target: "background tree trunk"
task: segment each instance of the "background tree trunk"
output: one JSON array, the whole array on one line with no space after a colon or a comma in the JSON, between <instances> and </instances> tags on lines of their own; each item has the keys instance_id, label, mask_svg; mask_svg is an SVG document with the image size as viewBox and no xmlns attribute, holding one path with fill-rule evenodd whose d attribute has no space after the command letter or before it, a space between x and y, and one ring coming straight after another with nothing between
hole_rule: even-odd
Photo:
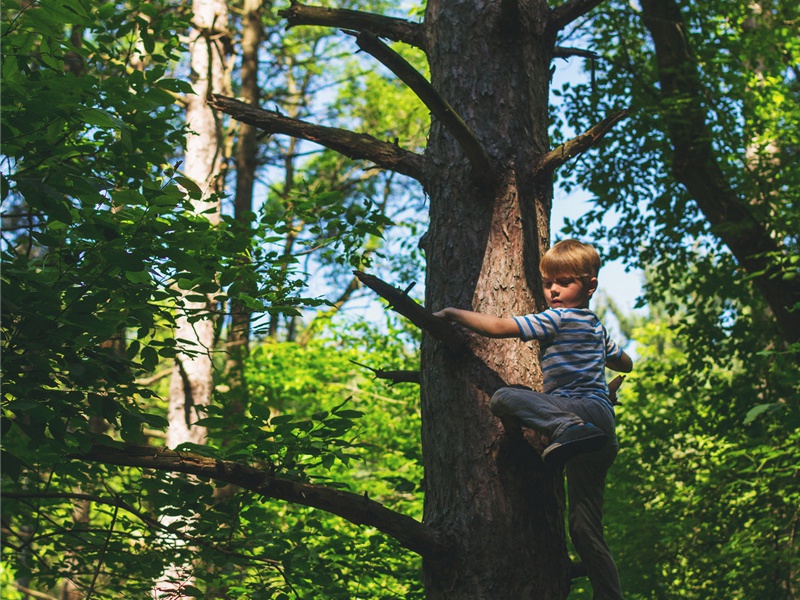
<instances>
[{"instance_id":1,"label":"background tree trunk","mask_svg":"<svg viewBox=\"0 0 800 600\"><path fill-rule=\"evenodd\" d=\"M553 42L545 30L547 6L542 0L511 15L502 13L502 3L432 0L427 4L426 21L430 34L431 83L473 130L499 173L494 187L477 187L476 176L451 134L434 121L427 150L429 164L430 228L423 243L427 259L426 304L432 311L450 305L508 317L544 308L537 260L548 244L552 184L549 176L536 180L531 165L550 148L547 131L549 72ZM426 558L424 576L428 598L564 598L568 592L561 475L546 471L535 451L513 427L507 434L488 408L491 395L501 385L523 385L537 389L541 380L536 347L516 340L474 339L474 358L463 360L426 335L422 347L422 434L426 482L425 523L445 533L457 548L454 556Z\"/></svg>"},{"instance_id":2,"label":"background tree trunk","mask_svg":"<svg viewBox=\"0 0 800 600\"><path fill-rule=\"evenodd\" d=\"M248 392L244 374L245 360L249 353L249 346L251 311L237 298L230 303L231 319L228 331L226 349L227 355L225 380L228 386L231 408L236 412L241 412L248 403ZM234 201L234 216L239 223L249 227L253 204L254 184L256 176L258 149L256 128L246 123L239 123L238 141L235 152L236 186ZM259 98L258 72L259 68L258 54L262 36L261 16L263 3L259 0L244 0L242 20L242 36L241 95L244 100L253 104L258 104ZM242 261L248 261L251 257L243 256Z\"/></svg>"},{"instance_id":3,"label":"background tree trunk","mask_svg":"<svg viewBox=\"0 0 800 600\"><path fill-rule=\"evenodd\" d=\"M185 175L199 185L204 197L194 202L196 212L212 211L205 214L213 224L219 223L220 209L218 194L224 183L224 145L218 117L206 103L210 94L229 90L226 58L229 54L228 12L225 0L193 0L194 27L189 44L190 49L192 82L195 94L186 96L186 119L190 132L187 136L184 163ZM210 403L213 386L212 350L215 343L215 322L212 318L190 319L187 311L176 318L175 339L187 341L193 345L177 355L170 383L168 415L169 425L166 438L167 447L174 448L185 442L204 444L207 437L207 430L194 424L203 415L199 412ZM182 587L193 582L190 565L172 564L163 574L153 590L155 598L183 598ZM204 304L183 298L184 308L200 311L213 308L211 298ZM161 520L164 525L169 525L176 519L169 517ZM178 545L184 544L175 537L172 542Z\"/></svg>"}]
</instances>

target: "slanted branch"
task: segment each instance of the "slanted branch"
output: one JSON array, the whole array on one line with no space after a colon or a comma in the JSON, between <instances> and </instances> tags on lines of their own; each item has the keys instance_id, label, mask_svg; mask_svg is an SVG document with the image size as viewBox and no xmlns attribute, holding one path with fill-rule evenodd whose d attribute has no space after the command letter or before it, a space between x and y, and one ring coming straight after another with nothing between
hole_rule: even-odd
<instances>
[{"instance_id":1,"label":"slanted branch","mask_svg":"<svg viewBox=\"0 0 800 600\"><path fill-rule=\"evenodd\" d=\"M619 110L614 112L585 132L557 147L546 154L537 162L533 165L534 173L539 174L549 174L574 157L584 152L593 146L618 122L627 116L631 112L628 110Z\"/></svg>"},{"instance_id":2,"label":"slanted branch","mask_svg":"<svg viewBox=\"0 0 800 600\"><path fill-rule=\"evenodd\" d=\"M566 0L551 11L548 26L552 31L558 31L565 28L571 23L578 19L600 4L604 0Z\"/></svg>"},{"instance_id":3,"label":"slanted branch","mask_svg":"<svg viewBox=\"0 0 800 600\"><path fill-rule=\"evenodd\" d=\"M213 108L224 112L237 120L251 125L270 134L283 134L317 143L350 158L369 160L379 167L391 170L414 178L425 186L425 161L421 155L402 149L396 144L382 141L370 135L355 133L344 129L322 126L283 116L279 112L265 110L226 96L214 94L208 104Z\"/></svg>"},{"instance_id":4,"label":"slanted branch","mask_svg":"<svg viewBox=\"0 0 800 600\"><path fill-rule=\"evenodd\" d=\"M468 340L446 320L436 317L428 310L409 297L407 293L393 286L374 276L355 270L355 275L366 286L388 301L391 309L409 319L413 324L429 333L441 341L452 351L457 354L463 354L469 347Z\"/></svg>"},{"instance_id":5,"label":"slanted branch","mask_svg":"<svg viewBox=\"0 0 800 600\"><path fill-rule=\"evenodd\" d=\"M424 28L422 24L396 18L359 11L344 9L337 9L305 5L292 1L290 8L279 11L279 15L287 19L287 28L303 25L324 26L361 32L368 31L380 37L404 43L419 48L427 53L427 45Z\"/></svg>"},{"instance_id":6,"label":"slanted branch","mask_svg":"<svg viewBox=\"0 0 800 600\"><path fill-rule=\"evenodd\" d=\"M453 108L435 89L429 81L404 59L371 33L363 32L356 35L356 43L362 50L370 54L388 68L414 92L432 113L454 137L464 151L473 168L476 179L485 184L491 183L493 170L487 154L477 137Z\"/></svg>"}]
</instances>

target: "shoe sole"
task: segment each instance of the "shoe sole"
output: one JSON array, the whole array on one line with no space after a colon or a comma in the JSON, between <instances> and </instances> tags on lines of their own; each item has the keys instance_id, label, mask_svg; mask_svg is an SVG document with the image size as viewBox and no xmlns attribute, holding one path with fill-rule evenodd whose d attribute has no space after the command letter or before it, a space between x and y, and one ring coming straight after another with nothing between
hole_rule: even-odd
<instances>
[{"instance_id":1,"label":"shoe sole","mask_svg":"<svg viewBox=\"0 0 800 600\"><path fill-rule=\"evenodd\" d=\"M563 443L556 443L552 444L546 448L542 455L544 462L549 465L554 466L563 465L571 459L580 454L597 451L603 448L608 437L604 434L597 434L597 435Z\"/></svg>"}]
</instances>

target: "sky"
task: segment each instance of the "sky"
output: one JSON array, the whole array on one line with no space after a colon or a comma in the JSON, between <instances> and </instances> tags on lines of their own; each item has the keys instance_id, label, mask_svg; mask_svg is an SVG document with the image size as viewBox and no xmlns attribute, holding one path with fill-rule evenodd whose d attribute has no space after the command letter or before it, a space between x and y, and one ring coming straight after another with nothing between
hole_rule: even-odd
<instances>
[{"instance_id":1,"label":"sky","mask_svg":"<svg viewBox=\"0 0 800 600\"><path fill-rule=\"evenodd\" d=\"M626 271L622 261L604 263L598 276L599 290L613 299L622 310L633 311L636 301L642 290L643 273L639 270ZM559 236L566 218L573 221L587 212L591 205L591 198L588 192L581 189L575 189L569 194L555 187L551 217L551 231L553 236ZM556 59L551 89L558 89L565 83L572 85L586 81L587 75L583 72L584 60L578 57L574 57L567 60ZM613 213L609 213L604 224L609 229L615 224ZM556 108L561 99L551 96L551 101ZM580 43L576 42L569 45L580 46ZM591 244L593 240L581 240ZM571 132L566 135L576 135L576 132Z\"/></svg>"},{"instance_id":2,"label":"sky","mask_svg":"<svg viewBox=\"0 0 800 600\"><path fill-rule=\"evenodd\" d=\"M632 270L627 272L621 260L603 263L598 279L598 285L599 291L603 292L614 300L621 309L633 312L637 297L641 294L643 274L640 270ZM554 238L560 236L560 231L563 227L566 219L574 221L588 211L590 207L590 196L582 190L576 190L567 195L557 189L554 193L554 198L551 219L551 231ZM589 239L581 241L592 243ZM608 225L613 225L613 219Z\"/></svg>"}]
</instances>

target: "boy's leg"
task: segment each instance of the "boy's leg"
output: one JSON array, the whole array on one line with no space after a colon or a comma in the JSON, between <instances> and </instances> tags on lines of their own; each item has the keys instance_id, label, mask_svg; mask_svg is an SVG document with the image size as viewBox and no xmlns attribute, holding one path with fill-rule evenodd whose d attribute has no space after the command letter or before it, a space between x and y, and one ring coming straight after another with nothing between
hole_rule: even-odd
<instances>
[{"instance_id":1,"label":"boy's leg","mask_svg":"<svg viewBox=\"0 0 800 600\"><path fill-rule=\"evenodd\" d=\"M621 600L623 596L618 574L612 555L604 537L603 524L603 513L605 478L608 470L616 457L617 443L608 444L601 452L580 455L566 464L570 536L586 568L592 587L594 600Z\"/></svg>"},{"instance_id":2,"label":"boy's leg","mask_svg":"<svg viewBox=\"0 0 800 600\"><path fill-rule=\"evenodd\" d=\"M609 411L595 410L595 405L602 409L596 401L553 396L521 388L500 388L492 397L491 406L492 412L498 417L509 416L517 418L525 425L549 437L550 442L543 452L542 457L545 462L555 467L561 466L576 455L601 449L609 441L608 429L613 435L613 418ZM592 423L592 415L599 416L601 421L600 425Z\"/></svg>"},{"instance_id":3,"label":"boy's leg","mask_svg":"<svg viewBox=\"0 0 800 600\"><path fill-rule=\"evenodd\" d=\"M572 402L568 399L552 396L522 388L501 388L494 393L491 400L491 410L497 417L511 416L520 420L523 425L543 434L552 439L556 437L569 427L583 422L583 419L570 410Z\"/></svg>"}]
</instances>

